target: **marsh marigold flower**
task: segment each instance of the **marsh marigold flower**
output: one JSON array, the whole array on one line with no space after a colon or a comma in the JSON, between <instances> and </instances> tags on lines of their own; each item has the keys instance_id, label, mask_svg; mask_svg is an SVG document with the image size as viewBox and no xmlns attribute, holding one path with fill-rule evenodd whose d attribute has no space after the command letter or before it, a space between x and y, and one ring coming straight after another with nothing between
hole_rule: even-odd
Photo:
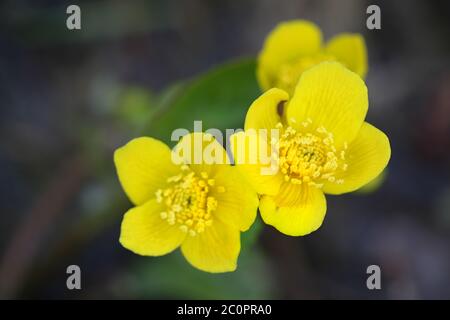
<instances>
[{"instance_id":1,"label":"marsh marigold flower","mask_svg":"<svg viewBox=\"0 0 450 320\"><path fill-rule=\"evenodd\" d=\"M261 95L250 107L245 118L245 132L236 133L231 137L232 149L238 168L261 196L259 208L263 220L285 234L294 236L305 235L319 228L323 221L326 211L326 201L324 193L336 195L354 191L377 177L387 164L390 157L390 145L387 136L375 127L364 121L368 108L367 88L360 77L336 62L324 62L303 73L291 99L286 91L274 88ZM278 169L273 175L261 173L268 166L260 161L252 164L248 160L255 148L251 148L255 142L266 149ZM250 129L277 129L278 137L257 134L254 140L255 130Z\"/></svg>"},{"instance_id":2,"label":"marsh marigold flower","mask_svg":"<svg viewBox=\"0 0 450 320\"><path fill-rule=\"evenodd\" d=\"M235 270L240 249L240 232L248 229L255 219L258 202L257 194L250 188L236 171L235 167L230 166L226 153L221 145L210 135L199 133L184 136L172 152L163 142L152 138L144 137L134 139L114 153L114 159L119 179L124 190L135 206L125 214L121 225L120 244L137 254L147 256L162 256L181 246L181 252L191 265L201 270L211 272L225 272ZM195 162L193 157L201 156L206 147L215 150L216 161L206 161ZM174 162L172 153L176 151L181 161ZM180 150L192 150L192 152L180 152Z\"/></svg>"},{"instance_id":3,"label":"marsh marigold flower","mask_svg":"<svg viewBox=\"0 0 450 320\"><path fill-rule=\"evenodd\" d=\"M323 61L338 61L357 74L364 78L367 71L367 56L365 43L363 38L360 34L343 33L336 36L331 39L325 44L322 43L322 35L320 29L314 24L310 22L302 20L294 20L281 23L269 34L258 57L257 76L259 84L264 91L274 87L282 89L292 94L297 83L302 73L311 67Z\"/></svg>"}]
</instances>

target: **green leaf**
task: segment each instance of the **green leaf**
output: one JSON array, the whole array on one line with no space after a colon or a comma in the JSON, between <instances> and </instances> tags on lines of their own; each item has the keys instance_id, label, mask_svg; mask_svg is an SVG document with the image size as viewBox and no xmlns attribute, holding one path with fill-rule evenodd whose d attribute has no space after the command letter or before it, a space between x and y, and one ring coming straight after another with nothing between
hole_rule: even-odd
<instances>
[{"instance_id":1,"label":"green leaf","mask_svg":"<svg viewBox=\"0 0 450 320\"><path fill-rule=\"evenodd\" d=\"M243 59L220 66L190 81L182 91L160 115L154 118L148 129L148 134L169 143L172 131L178 128L184 128L193 132L193 121L202 120L202 131L212 128L223 130L227 128L239 128L243 127L245 116L249 106L260 93L255 74L255 59Z\"/></svg>"},{"instance_id":2,"label":"green leaf","mask_svg":"<svg viewBox=\"0 0 450 320\"><path fill-rule=\"evenodd\" d=\"M154 298L185 299L267 299L274 298L274 280L270 272L267 259L257 247L242 253L239 258L237 270L229 273L215 274L207 273L191 267L178 250L166 256L154 258L140 258L139 262L126 278L122 288L129 296L150 299Z\"/></svg>"},{"instance_id":3,"label":"green leaf","mask_svg":"<svg viewBox=\"0 0 450 320\"><path fill-rule=\"evenodd\" d=\"M264 225L258 213L258 215L250 229L245 232L241 233L241 245L242 251L252 250L256 244L264 228Z\"/></svg>"},{"instance_id":4,"label":"green leaf","mask_svg":"<svg viewBox=\"0 0 450 320\"><path fill-rule=\"evenodd\" d=\"M132 269L131 274L125 279L125 288L127 294L134 297L149 298L207 299L271 299L277 294L273 292L274 280L269 270L268 262L260 247L256 245L264 225L259 217L258 217L248 232L241 233L241 250L236 271L222 274L212 274L198 270L189 265L179 251L162 257L152 258L142 258L136 259L136 263Z\"/></svg>"}]
</instances>

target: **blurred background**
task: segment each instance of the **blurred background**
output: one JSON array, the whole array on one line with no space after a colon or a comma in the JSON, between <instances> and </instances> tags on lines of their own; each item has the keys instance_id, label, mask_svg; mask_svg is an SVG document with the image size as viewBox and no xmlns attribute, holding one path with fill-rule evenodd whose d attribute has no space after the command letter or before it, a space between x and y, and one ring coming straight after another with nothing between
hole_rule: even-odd
<instances>
[{"instance_id":1,"label":"blurred background","mask_svg":"<svg viewBox=\"0 0 450 320\"><path fill-rule=\"evenodd\" d=\"M450 292L450 41L450 3L446 1L342 1L270 0L114 1L38 1L11 0L0 3L0 298L75 299L187 298L192 299L343 299L450 299ZM324 224L317 232L305 237L287 237L259 221L243 237L243 247L237 272L217 275L200 272L189 266L178 251L160 258L139 257L121 247L118 240L122 215L132 206L119 186L112 159L113 150L135 137L149 134L168 142L172 130L179 127L193 129L193 120L204 119L204 128L240 128L249 105L260 93L254 76L255 58L268 32L279 22L296 18L312 20L322 28L325 40L340 32L360 32L366 38L369 56L369 72L366 80L370 98L368 120L389 135L392 148L392 158L383 184L375 191L328 198L328 211ZM66 28L66 8L70 3L81 6L82 30L70 31ZM67 290L66 285L66 267L72 264L80 265L82 273L82 290ZM381 30L366 30L366 7L375 3L381 7ZM368 290L366 268L372 264L380 265L382 273L382 290Z\"/></svg>"}]
</instances>

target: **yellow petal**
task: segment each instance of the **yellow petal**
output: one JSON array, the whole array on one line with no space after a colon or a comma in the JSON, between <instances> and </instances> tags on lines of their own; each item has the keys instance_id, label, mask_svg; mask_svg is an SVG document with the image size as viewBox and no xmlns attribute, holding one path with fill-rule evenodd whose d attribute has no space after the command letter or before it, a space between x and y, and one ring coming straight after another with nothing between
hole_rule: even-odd
<instances>
[{"instance_id":1,"label":"yellow petal","mask_svg":"<svg viewBox=\"0 0 450 320\"><path fill-rule=\"evenodd\" d=\"M355 190L370 182L378 176L387 165L390 158L391 152L389 140L385 134L373 126L365 122L362 126L355 140L350 144L346 153L346 162L348 166L346 171L340 170L336 175L336 179L344 179L343 184L338 184L327 182L323 188L324 192L330 194L340 194L350 192Z\"/></svg>"},{"instance_id":2,"label":"yellow petal","mask_svg":"<svg viewBox=\"0 0 450 320\"><path fill-rule=\"evenodd\" d=\"M312 55L320 50L322 42L322 35L320 29L314 24L310 22L302 20L294 20L279 24L267 37L258 58L257 77L260 85L264 91L272 87L277 73L281 65L285 63L291 62L296 59L303 56Z\"/></svg>"},{"instance_id":3,"label":"yellow petal","mask_svg":"<svg viewBox=\"0 0 450 320\"><path fill-rule=\"evenodd\" d=\"M236 167L226 166L227 167L222 167L214 177L214 187L210 188L212 189L211 195L219 202L217 208L214 212L214 216L241 231L245 231L248 230L255 220L259 201L257 194L251 186L247 184L247 183L239 173ZM224 188L223 192L219 192L219 188Z\"/></svg>"},{"instance_id":4,"label":"yellow petal","mask_svg":"<svg viewBox=\"0 0 450 320\"><path fill-rule=\"evenodd\" d=\"M285 91L276 88L272 88L263 94L253 102L248 111L246 115L245 122L245 130L252 129L265 129L269 130L274 128L281 120L278 108L282 107L283 103L289 99L289 95Z\"/></svg>"},{"instance_id":5,"label":"yellow petal","mask_svg":"<svg viewBox=\"0 0 450 320\"><path fill-rule=\"evenodd\" d=\"M130 209L124 216L121 227L120 242L124 247L139 255L152 256L159 256L164 255L176 249L183 241L186 236L176 225L169 225L168 222L160 217L160 213L165 209L164 205L156 202L156 200L151 200L140 206Z\"/></svg>"},{"instance_id":6,"label":"yellow petal","mask_svg":"<svg viewBox=\"0 0 450 320\"><path fill-rule=\"evenodd\" d=\"M189 263L195 267L201 270L214 273L234 271L237 266L237 261L240 250L240 231L224 223L217 219L215 219L212 226L205 229L205 231L194 236L187 236L181 247L181 251Z\"/></svg>"},{"instance_id":7,"label":"yellow petal","mask_svg":"<svg viewBox=\"0 0 450 320\"><path fill-rule=\"evenodd\" d=\"M237 168L245 179L258 194L264 194L273 195L277 194L280 186L283 181L283 176L278 172L273 171L272 168L270 154L271 156L271 150L264 138L251 129L244 132L240 132L233 134L230 138L231 150Z\"/></svg>"},{"instance_id":8,"label":"yellow petal","mask_svg":"<svg viewBox=\"0 0 450 320\"><path fill-rule=\"evenodd\" d=\"M118 176L122 186L125 192L133 203L137 205L141 205L154 196L155 192L166 184L166 179L178 173L179 168L172 163L170 150L165 144L158 140L147 137L140 137L132 140L124 146L116 150L114 154L114 160Z\"/></svg>"},{"instance_id":9,"label":"yellow petal","mask_svg":"<svg viewBox=\"0 0 450 320\"><path fill-rule=\"evenodd\" d=\"M312 124L309 128L319 127L323 126L326 130L334 135L335 146L339 149L345 142L350 143L356 136L365 118L368 107L368 101L367 88L365 84L358 75L350 71L337 62L323 62L303 73L296 88L294 95L288 105L286 112L287 119L290 125L302 131L300 123L308 119L312 119Z\"/></svg>"},{"instance_id":10,"label":"yellow petal","mask_svg":"<svg viewBox=\"0 0 450 320\"><path fill-rule=\"evenodd\" d=\"M371 181L360 188L356 190L356 193L365 194L369 194L377 191L383 184L386 179L388 169L386 168L376 177Z\"/></svg>"},{"instance_id":11,"label":"yellow petal","mask_svg":"<svg viewBox=\"0 0 450 320\"><path fill-rule=\"evenodd\" d=\"M274 200L278 207L286 207L295 206L302 203L307 201L307 198L304 198L309 194L303 190L309 186L295 184L288 182L283 182L280 187L279 191L275 197L274 195Z\"/></svg>"},{"instance_id":12,"label":"yellow petal","mask_svg":"<svg viewBox=\"0 0 450 320\"><path fill-rule=\"evenodd\" d=\"M174 148L172 152L173 161L179 164L184 163L189 165L191 169L198 173L205 172L211 175L217 170L219 165L229 165L230 161L226 152L222 145L211 134L200 132L193 132L182 137L178 143Z\"/></svg>"},{"instance_id":13,"label":"yellow petal","mask_svg":"<svg viewBox=\"0 0 450 320\"><path fill-rule=\"evenodd\" d=\"M284 234L292 236L300 236L308 234L318 229L321 225L325 216L326 210L326 200L324 194L320 189L313 187L304 187L300 202L299 200L295 206L278 206L275 199L270 196L263 196L260 201L260 213L265 223L271 225Z\"/></svg>"},{"instance_id":14,"label":"yellow petal","mask_svg":"<svg viewBox=\"0 0 450 320\"><path fill-rule=\"evenodd\" d=\"M367 72L367 51L365 42L363 37L359 34L350 34L341 34L330 39L325 48L325 52L335 57L338 61L342 63L348 68L359 75L364 78Z\"/></svg>"}]
</instances>

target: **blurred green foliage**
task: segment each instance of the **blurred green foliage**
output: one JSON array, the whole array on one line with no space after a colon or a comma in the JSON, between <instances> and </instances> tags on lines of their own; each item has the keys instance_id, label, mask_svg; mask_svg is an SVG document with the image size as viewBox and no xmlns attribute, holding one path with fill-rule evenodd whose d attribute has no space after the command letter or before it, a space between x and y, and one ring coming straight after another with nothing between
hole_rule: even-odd
<instances>
[{"instance_id":1,"label":"blurred green foliage","mask_svg":"<svg viewBox=\"0 0 450 320\"><path fill-rule=\"evenodd\" d=\"M211 299L269 299L274 297L273 286L268 265L264 256L260 249L253 245L262 227L262 223L258 218L251 230L242 235L242 247L237 270L231 273L219 274L211 274L200 271L190 266L178 251L163 257L153 258L140 258L126 278L125 285L126 290L134 296L149 298Z\"/></svg>"},{"instance_id":2,"label":"blurred green foliage","mask_svg":"<svg viewBox=\"0 0 450 320\"><path fill-rule=\"evenodd\" d=\"M153 119L146 130L148 134L166 142L170 141L171 132L178 128L185 128L192 131L194 120L202 120L204 129L215 128L223 130L227 128L242 128L247 109L260 92L255 75L255 59L243 59L220 66L188 82L185 87L180 93L161 114Z\"/></svg>"},{"instance_id":3,"label":"blurred green foliage","mask_svg":"<svg viewBox=\"0 0 450 320\"><path fill-rule=\"evenodd\" d=\"M115 110L117 117L127 124L131 127L138 128L142 127L144 123L148 122L156 110L151 106L155 104L156 97L150 91L145 89L141 87L135 87L130 87L123 91L121 94L117 108Z\"/></svg>"}]
</instances>

